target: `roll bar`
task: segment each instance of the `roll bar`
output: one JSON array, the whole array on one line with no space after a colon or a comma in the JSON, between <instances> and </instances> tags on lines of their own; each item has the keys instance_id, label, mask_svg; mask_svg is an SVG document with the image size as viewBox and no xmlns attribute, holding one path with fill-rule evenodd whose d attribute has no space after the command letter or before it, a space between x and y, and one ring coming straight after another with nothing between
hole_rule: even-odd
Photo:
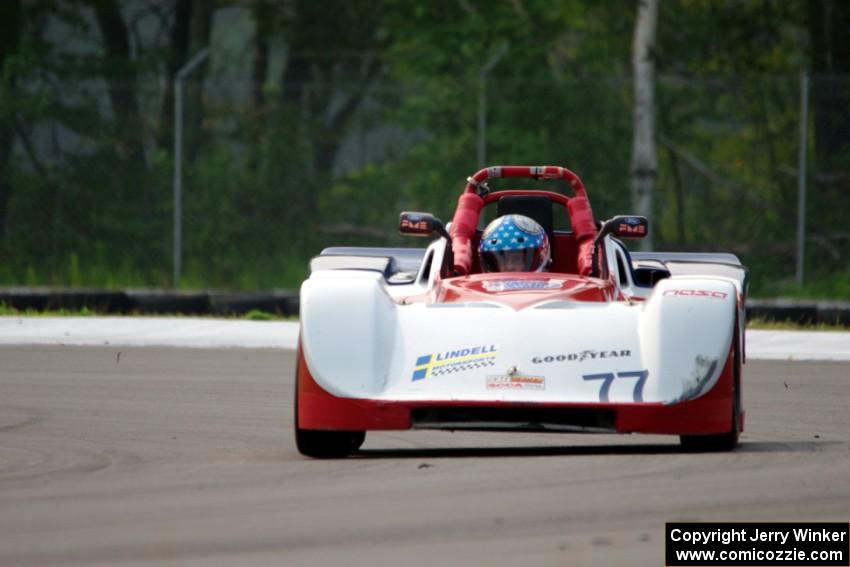
<instances>
[{"instance_id":1,"label":"roll bar","mask_svg":"<svg viewBox=\"0 0 850 567\"><path fill-rule=\"evenodd\" d=\"M480 170L467 179L467 184L465 188L465 193L478 193L481 187L486 185L486 180L497 178L526 178L550 180L562 179L568 182L573 190L576 197L580 196L587 197L583 182L577 174L566 168L559 166L492 166Z\"/></svg>"},{"instance_id":2,"label":"roll bar","mask_svg":"<svg viewBox=\"0 0 850 567\"><path fill-rule=\"evenodd\" d=\"M574 193L573 198L562 196L567 206L571 224L579 245L579 254L578 263L580 271L589 273L591 260L589 247L592 243L592 239L596 232L595 225L584 185L578 175L566 168L558 166L492 166L480 170L467 179L465 190L460 196L457 209L453 218L450 232L453 257L453 270L456 275L465 275L469 273L473 262L473 252L471 242L476 230L482 208L487 203L492 201L495 197L487 197L489 189L486 183L488 179L501 178L561 179L568 182ZM587 247L580 245L589 238L591 242Z\"/></svg>"}]
</instances>

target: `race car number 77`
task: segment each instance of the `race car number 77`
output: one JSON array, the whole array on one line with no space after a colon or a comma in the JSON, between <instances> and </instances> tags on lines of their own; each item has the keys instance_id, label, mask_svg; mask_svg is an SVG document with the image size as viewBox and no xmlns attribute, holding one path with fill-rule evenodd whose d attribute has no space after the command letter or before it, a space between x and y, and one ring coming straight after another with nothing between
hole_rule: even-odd
<instances>
[{"instance_id":1,"label":"race car number 77","mask_svg":"<svg viewBox=\"0 0 850 567\"><path fill-rule=\"evenodd\" d=\"M611 385L616 378L637 378L633 391L633 401L638 402L643 402L642 392L645 382L648 376L648 370L642 370L640 371L632 371L613 373L588 374L581 377L586 381L595 380L601 380L602 382L599 392L599 402L609 402L609 392Z\"/></svg>"}]
</instances>

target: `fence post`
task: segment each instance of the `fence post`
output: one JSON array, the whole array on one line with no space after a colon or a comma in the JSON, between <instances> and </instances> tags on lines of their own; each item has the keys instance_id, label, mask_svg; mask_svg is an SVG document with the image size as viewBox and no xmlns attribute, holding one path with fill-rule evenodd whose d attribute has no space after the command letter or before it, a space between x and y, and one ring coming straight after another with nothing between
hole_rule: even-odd
<instances>
[{"instance_id":1,"label":"fence post","mask_svg":"<svg viewBox=\"0 0 850 567\"><path fill-rule=\"evenodd\" d=\"M798 202L796 282L802 286L804 279L805 234L806 214L806 160L807 156L809 79L808 73L804 70L800 77L800 93L801 97L800 116L800 132L798 166Z\"/></svg>"},{"instance_id":2,"label":"fence post","mask_svg":"<svg viewBox=\"0 0 850 567\"><path fill-rule=\"evenodd\" d=\"M482 168L486 166L486 140L487 118L487 76L507 51L509 46L507 42L500 44L492 54L488 61L479 70L478 76L479 86L478 115L478 126L477 147L478 169Z\"/></svg>"},{"instance_id":3,"label":"fence post","mask_svg":"<svg viewBox=\"0 0 850 567\"><path fill-rule=\"evenodd\" d=\"M209 47L204 47L192 59L177 72L174 83L174 99L175 109L174 118L175 122L174 129L175 134L174 143L174 199L173 254L173 287L179 287L181 278L182 244L182 157L183 117L182 80L209 56Z\"/></svg>"}]
</instances>

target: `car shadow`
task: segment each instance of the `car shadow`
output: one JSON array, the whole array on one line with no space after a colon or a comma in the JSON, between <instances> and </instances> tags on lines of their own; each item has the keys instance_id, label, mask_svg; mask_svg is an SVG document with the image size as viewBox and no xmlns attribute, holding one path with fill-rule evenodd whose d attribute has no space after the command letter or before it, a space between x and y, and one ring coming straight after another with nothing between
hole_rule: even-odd
<instances>
[{"instance_id":1,"label":"car shadow","mask_svg":"<svg viewBox=\"0 0 850 567\"><path fill-rule=\"evenodd\" d=\"M632 444L564 446L538 446L431 448L361 449L352 454L349 458L372 459L401 458L459 458L579 456L699 454L708 455L713 453L690 451L675 443L669 444ZM734 450L732 454L799 452L815 452L844 443L833 441L744 441ZM713 454L729 454L727 451Z\"/></svg>"},{"instance_id":2,"label":"car shadow","mask_svg":"<svg viewBox=\"0 0 850 567\"><path fill-rule=\"evenodd\" d=\"M468 458L491 457L528 457L567 456L654 454L670 454L682 452L681 447L676 444L665 445L655 444L649 445L547 446L511 447L433 448L373 449L362 449L352 454L351 458L373 459L394 458Z\"/></svg>"},{"instance_id":3,"label":"car shadow","mask_svg":"<svg viewBox=\"0 0 850 567\"><path fill-rule=\"evenodd\" d=\"M742 443L736 450L736 452L753 453L758 453L769 452L773 453L790 452L818 452L839 445L844 445L844 442L823 440L805 441L786 441L776 440L774 441L747 441Z\"/></svg>"}]
</instances>

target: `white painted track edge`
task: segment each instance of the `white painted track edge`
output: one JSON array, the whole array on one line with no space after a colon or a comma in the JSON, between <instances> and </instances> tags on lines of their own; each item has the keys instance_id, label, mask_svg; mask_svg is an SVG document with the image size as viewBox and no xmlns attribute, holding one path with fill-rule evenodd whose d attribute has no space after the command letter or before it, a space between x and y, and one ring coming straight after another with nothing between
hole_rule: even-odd
<instances>
[{"instance_id":1,"label":"white painted track edge","mask_svg":"<svg viewBox=\"0 0 850 567\"><path fill-rule=\"evenodd\" d=\"M299 325L296 321L257 321L180 317L37 317L3 316L0 320L0 345L126 346L131 347L159 346L185 348L254 348L295 349L297 344ZM747 358L757 360L850 360L850 332L748 330L747 335Z\"/></svg>"}]
</instances>

